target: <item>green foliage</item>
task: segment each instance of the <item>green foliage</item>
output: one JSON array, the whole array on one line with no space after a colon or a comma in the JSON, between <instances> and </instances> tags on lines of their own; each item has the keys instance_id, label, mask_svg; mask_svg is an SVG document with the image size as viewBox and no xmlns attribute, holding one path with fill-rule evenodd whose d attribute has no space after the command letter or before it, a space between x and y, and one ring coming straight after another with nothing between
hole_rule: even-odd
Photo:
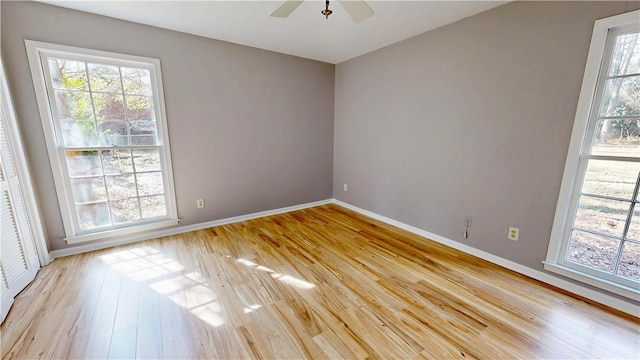
<instances>
[{"instance_id":1,"label":"green foliage","mask_svg":"<svg viewBox=\"0 0 640 360\"><path fill-rule=\"evenodd\" d=\"M63 72L61 75L63 85L67 88L79 89L83 89L86 85L86 79L83 77L70 77L68 73Z\"/></svg>"}]
</instances>

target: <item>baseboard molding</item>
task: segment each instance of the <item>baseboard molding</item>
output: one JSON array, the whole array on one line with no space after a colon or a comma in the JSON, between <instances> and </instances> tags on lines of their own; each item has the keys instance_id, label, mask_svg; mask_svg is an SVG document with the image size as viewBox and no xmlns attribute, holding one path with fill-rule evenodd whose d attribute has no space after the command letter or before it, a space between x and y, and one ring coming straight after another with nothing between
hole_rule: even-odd
<instances>
[{"instance_id":1,"label":"baseboard molding","mask_svg":"<svg viewBox=\"0 0 640 360\"><path fill-rule=\"evenodd\" d=\"M263 217L285 213L312 207L333 203L333 198L324 200L297 205L254 213L212 221L189 225L175 227L167 229L146 232L141 234L119 239L106 240L101 242L77 246L56 250L49 252L49 258L52 260L56 258L79 254L83 253L147 240L162 237L174 235L227 224L245 221Z\"/></svg>"},{"instance_id":2,"label":"baseboard molding","mask_svg":"<svg viewBox=\"0 0 640 360\"><path fill-rule=\"evenodd\" d=\"M395 220L338 200L334 199L333 203L361 214L399 228L477 257L524 275L594 301L631 315L636 317L640 317L640 307L636 304L621 299L574 283L561 278L523 265L450 239Z\"/></svg>"}]
</instances>

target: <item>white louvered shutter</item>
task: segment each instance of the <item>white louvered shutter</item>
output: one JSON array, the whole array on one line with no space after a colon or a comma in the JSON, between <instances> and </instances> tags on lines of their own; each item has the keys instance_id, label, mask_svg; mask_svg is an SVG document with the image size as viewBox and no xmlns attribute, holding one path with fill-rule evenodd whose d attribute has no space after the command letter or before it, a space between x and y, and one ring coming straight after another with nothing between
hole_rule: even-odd
<instances>
[{"instance_id":1,"label":"white louvered shutter","mask_svg":"<svg viewBox=\"0 0 640 360\"><path fill-rule=\"evenodd\" d=\"M12 208L8 189L5 189L0 195L1 229L2 245L2 268L7 282L7 286L11 284L23 274L28 268L20 235L18 231L17 222L15 212Z\"/></svg>"},{"instance_id":2,"label":"white louvered shutter","mask_svg":"<svg viewBox=\"0 0 640 360\"><path fill-rule=\"evenodd\" d=\"M0 272L1 310L0 314L3 321L7 313L15 295L28 285L34 277L39 267L29 220L23 199L19 176L16 170L8 128L4 112L0 110Z\"/></svg>"}]
</instances>

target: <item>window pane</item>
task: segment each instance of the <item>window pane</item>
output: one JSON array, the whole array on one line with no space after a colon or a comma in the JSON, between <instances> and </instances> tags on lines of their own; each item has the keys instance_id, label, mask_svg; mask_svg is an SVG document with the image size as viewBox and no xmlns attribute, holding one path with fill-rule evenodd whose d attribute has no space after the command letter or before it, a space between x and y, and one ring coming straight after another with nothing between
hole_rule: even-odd
<instances>
[{"instance_id":1,"label":"window pane","mask_svg":"<svg viewBox=\"0 0 640 360\"><path fill-rule=\"evenodd\" d=\"M609 272L613 272L615 261L620 243L619 240L603 237L580 231L573 230L566 258L570 261Z\"/></svg>"},{"instance_id":2,"label":"window pane","mask_svg":"<svg viewBox=\"0 0 640 360\"><path fill-rule=\"evenodd\" d=\"M640 244L629 242L625 242L618 270L618 275L619 275L633 279L640 280Z\"/></svg>"},{"instance_id":3,"label":"window pane","mask_svg":"<svg viewBox=\"0 0 640 360\"><path fill-rule=\"evenodd\" d=\"M88 66L91 91L95 92L99 92L122 93L122 88L118 66L114 66L99 64L89 64Z\"/></svg>"},{"instance_id":4,"label":"window pane","mask_svg":"<svg viewBox=\"0 0 640 360\"><path fill-rule=\"evenodd\" d=\"M72 120L68 121L62 121L61 123L63 139L64 139L65 146L70 147L79 146L83 147L92 146L96 146L98 142L97 139L95 124L93 121L87 121Z\"/></svg>"},{"instance_id":5,"label":"window pane","mask_svg":"<svg viewBox=\"0 0 640 360\"><path fill-rule=\"evenodd\" d=\"M93 204L76 205L76 207L79 219L80 225L81 230L87 230L111 225L109 215L109 211L108 207L106 203L97 203Z\"/></svg>"},{"instance_id":6,"label":"window pane","mask_svg":"<svg viewBox=\"0 0 640 360\"><path fill-rule=\"evenodd\" d=\"M127 199L125 200L111 201L110 204L112 210L112 214L114 223L123 223L135 221L140 220L140 211L137 199Z\"/></svg>"},{"instance_id":7,"label":"window pane","mask_svg":"<svg viewBox=\"0 0 640 360\"><path fill-rule=\"evenodd\" d=\"M594 160L589 160L585 176L582 192L585 193L615 197L631 200L640 169L640 163L636 163L620 161Z\"/></svg>"},{"instance_id":8,"label":"window pane","mask_svg":"<svg viewBox=\"0 0 640 360\"><path fill-rule=\"evenodd\" d=\"M127 110L127 117L130 122L130 129L132 145L158 145L156 126L152 98L144 96L126 96Z\"/></svg>"},{"instance_id":9,"label":"window pane","mask_svg":"<svg viewBox=\"0 0 640 360\"><path fill-rule=\"evenodd\" d=\"M610 200L598 199L586 196L580 196L579 206L574 225L574 228L590 230L621 237L623 232L624 226L627 216L629 210L630 202L616 201Z\"/></svg>"},{"instance_id":10,"label":"window pane","mask_svg":"<svg viewBox=\"0 0 640 360\"><path fill-rule=\"evenodd\" d=\"M139 121L134 124L132 124L130 129L131 133L131 141L132 145L141 146L148 146L159 145L155 121Z\"/></svg>"},{"instance_id":11,"label":"window pane","mask_svg":"<svg viewBox=\"0 0 640 360\"><path fill-rule=\"evenodd\" d=\"M151 87L151 83L150 72L144 69L136 69L132 68L122 67L121 70L124 89L125 94L140 95L152 95Z\"/></svg>"},{"instance_id":12,"label":"window pane","mask_svg":"<svg viewBox=\"0 0 640 360\"><path fill-rule=\"evenodd\" d=\"M143 96L129 96L129 95L125 97L127 109L127 119L133 123L137 120L155 120L155 115L153 109L153 103L151 97Z\"/></svg>"},{"instance_id":13,"label":"window pane","mask_svg":"<svg viewBox=\"0 0 640 360\"><path fill-rule=\"evenodd\" d=\"M105 150L101 151L103 164L104 173L108 175L111 174L133 173L131 154L130 150L126 149L119 149L117 150Z\"/></svg>"},{"instance_id":14,"label":"window pane","mask_svg":"<svg viewBox=\"0 0 640 360\"><path fill-rule=\"evenodd\" d=\"M106 201L106 192L103 177L88 177L71 179L71 183L74 199L76 203L95 202Z\"/></svg>"},{"instance_id":15,"label":"window pane","mask_svg":"<svg viewBox=\"0 0 640 360\"><path fill-rule=\"evenodd\" d=\"M161 166L159 154L158 149L137 149L133 150L133 154L135 165L136 171L140 172L145 171L161 171Z\"/></svg>"},{"instance_id":16,"label":"window pane","mask_svg":"<svg viewBox=\"0 0 640 360\"><path fill-rule=\"evenodd\" d=\"M165 216L166 212L165 200L164 196L152 196L140 198L140 202L142 213L142 217L146 219L151 218Z\"/></svg>"},{"instance_id":17,"label":"window pane","mask_svg":"<svg viewBox=\"0 0 640 360\"><path fill-rule=\"evenodd\" d=\"M640 73L640 38L636 32L631 34L621 35L616 37L615 44L610 67L609 76L623 75L627 74Z\"/></svg>"},{"instance_id":18,"label":"window pane","mask_svg":"<svg viewBox=\"0 0 640 360\"><path fill-rule=\"evenodd\" d=\"M71 119L84 120L93 120L93 110L91 100L90 92L68 91L56 90L55 92L56 106L59 120Z\"/></svg>"},{"instance_id":19,"label":"window pane","mask_svg":"<svg viewBox=\"0 0 640 360\"><path fill-rule=\"evenodd\" d=\"M637 141L640 134L639 119L633 117L625 119L600 119L595 136L596 143L604 142L606 146L599 146L598 152L593 150L593 154L625 156L640 156L640 146ZM622 78L613 78L606 81L600 113L601 116L610 117L636 116L640 114L640 76L635 75ZM633 34L621 35L616 37L609 72L609 76L636 74L640 72L640 49L638 32Z\"/></svg>"},{"instance_id":20,"label":"window pane","mask_svg":"<svg viewBox=\"0 0 640 360\"><path fill-rule=\"evenodd\" d=\"M95 112L97 120L125 120L123 98L121 94L107 93L95 94L94 92L93 96Z\"/></svg>"},{"instance_id":21,"label":"window pane","mask_svg":"<svg viewBox=\"0 0 640 360\"><path fill-rule=\"evenodd\" d=\"M136 197L135 178L133 174L126 175L106 176L106 180L109 198L111 200L127 198L132 197Z\"/></svg>"},{"instance_id":22,"label":"window pane","mask_svg":"<svg viewBox=\"0 0 640 360\"><path fill-rule=\"evenodd\" d=\"M137 174L137 179L138 191L140 196L147 195L151 195L162 194L164 189L163 185L162 174L161 172L153 172L151 173L147 173Z\"/></svg>"},{"instance_id":23,"label":"window pane","mask_svg":"<svg viewBox=\"0 0 640 360\"><path fill-rule=\"evenodd\" d=\"M594 135L594 140L591 154L596 155L634 157L640 157L640 120L636 119L610 119L602 120L601 118L599 127Z\"/></svg>"},{"instance_id":24,"label":"window pane","mask_svg":"<svg viewBox=\"0 0 640 360\"><path fill-rule=\"evenodd\" d=\"M640 241L640 204L636 203L634 209L633 216L632 216L628 232L626 236L626 238L633 239Z\"/></svg>"},{"instance_id":25,"label":"window pane","mask_svg":"<svg viewBox=\"0 0 640 360\"><path fill-rule=\"evenodd\" d=\"M82 90L88 90L85 63L83 62L61 59L49 58L48 63L53 87L57 89Z\"/></svg>"},{"instance_id":26,"label":"window pane","mask_svg":"<svg viewBox=\"0 0 640 360\"><path fill-rule=\"evenodd\" d=\"M627 116L640 114L640 76L633 76L622 78L615 78L607 80L601 112L600 116Z\"/></svg>"},{"instance_id":27,"label":"window pane","mask_svg":"<svg viewBox=\"0 0 640 360\"><path fill-rule=\"evenodd\" d=\"M98 132L100 137L100 144L104 146L118 145L119 146L125 146L129 145L128 126L127 121L97 121Z\"/></svg>"},{"instance_id":28,"label":"window pane","mask_svg":"<svg viewBox=\"0 0 640 360\"><path fill-rule=\"evenodd\" d=\"M98 151L66 151L66 155L69 174L72 177L92 175L102 175L102 171Z\"/></svg>"}]
</instances>

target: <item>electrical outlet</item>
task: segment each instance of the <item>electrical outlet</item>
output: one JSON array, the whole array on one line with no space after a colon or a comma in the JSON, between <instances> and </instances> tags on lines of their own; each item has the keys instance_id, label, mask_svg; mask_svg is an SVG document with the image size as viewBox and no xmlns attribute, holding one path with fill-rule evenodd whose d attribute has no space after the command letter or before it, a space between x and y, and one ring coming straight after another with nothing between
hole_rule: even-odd
<instances>
[{"instance_id":1,"label":"electrical outlet","mask_svg":"<svg viewBox=\"0 0 640 360\"><path fill-rule=\"evenodd\" d=\"M198 199L197 198L196 203L197 208L204 208L205 206L204 199Z\"/></svg>"},{"instance_id":2,"label":"electrical outlet","mask_svg":"<svg viewBox=\"0 0 640 360\"><path fill-rule=\"evenodd\" d=\"M519 228L511 227L509 227L508 236L508 238L509 240L518 241L519 237Z\"/></svg>"},{"instance_id":3,"label":"electrical outlet","mask_svg":"<svg viewBox=\"0 0 640 360\"><path fill-rule=\"evenodd\" d=\"M346 183L344 184L343 185L343 191L346 192L348 191L348 187Z\"/></svg>"}]
</instances>

